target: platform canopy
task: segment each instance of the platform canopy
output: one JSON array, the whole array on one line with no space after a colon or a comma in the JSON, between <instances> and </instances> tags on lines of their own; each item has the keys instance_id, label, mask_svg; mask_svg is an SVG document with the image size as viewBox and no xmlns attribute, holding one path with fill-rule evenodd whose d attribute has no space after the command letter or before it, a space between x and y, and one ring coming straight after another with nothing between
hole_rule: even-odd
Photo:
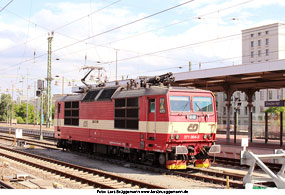
<instances>
[{"instance_id":1,"label":"platform canopy","mask_svg":"<svg viewBox=\"0 0 285 195\"><path fill-rule=\"evenodd\" d=\"M285 87L285 60L279 60L277 61L269 61L251 64L245 64L233 66L222 67L210 69L200 70L188 72L176 73L174 74L175 80L174 86L182 86L187 87L187 86L210 90L214 92L223 92L226 88L230 87L233 91L242 91L247 89L251 89L256 91L260 89L273 88L281 88Z\"/></svg>"}]
</instances>

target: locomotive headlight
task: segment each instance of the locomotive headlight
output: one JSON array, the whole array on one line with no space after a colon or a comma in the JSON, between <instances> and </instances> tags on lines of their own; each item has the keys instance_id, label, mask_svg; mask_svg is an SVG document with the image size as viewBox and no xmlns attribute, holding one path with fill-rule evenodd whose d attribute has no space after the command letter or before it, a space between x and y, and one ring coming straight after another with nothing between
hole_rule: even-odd
<instances>
[{"instance_id":1,"label":"locomotive headlight","mask_svg":"<svg viewBox=\"0 0 285 195\"><path fill-rule=\"evenodd\" d=\"M212 137L212 135L208 135L208 139L211 139Z\"/></svg>"},{"instance_id":2,"label":"locomotive headlight","mask_svg":"<svg viewBox=\"0 0 285 195\"><path fill-rule=\"evenodd\" d=\"M177 140L181 137L180 136L178 133L175 137L176 141Z\"/></svg>"},{"instance_id":3,"label":"locomotive headlight","mask_svg":"<svg viewBox=\"0 0 285 195\"><path fill-rule=\"evenodd\" d=\"M205 134L204 133L203 139L207 139L207 135Z\"/></svg>"},{"instance_id":4,"label":"locomotive headlight","mask_svg":"<svg viewBox=\"0 0 285 195\"><path fill-rule=\"evenodd\" d=\"M170 140L173 140L174 139L174 135L172 135L174 134L170 135Z\"/></svg>"},{"instance_id":5,"label":"locomotive headlight","mask_svg":"<svg viewBox=\"0 0 285 195\"><path fill-rule=\"evenodd\" d=\"M197 119L197 115L193 114L191 114L190 116L189 114L189 119L192 120L196 120Z\"/></svg>"}]
</instances>

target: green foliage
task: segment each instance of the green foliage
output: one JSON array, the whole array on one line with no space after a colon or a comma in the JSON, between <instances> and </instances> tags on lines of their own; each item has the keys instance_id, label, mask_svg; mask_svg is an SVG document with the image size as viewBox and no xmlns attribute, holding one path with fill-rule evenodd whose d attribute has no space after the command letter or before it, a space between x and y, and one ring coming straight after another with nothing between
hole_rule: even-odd
<instances>
[{"instance_id":1,"label":"green foliage","mask_svg":"<svg viewBox=\"0 0 285 195\"><path fill-rule=\"evenodd\" d=\"M7 121L7 118L10 118L11 114L11 107L12 99L10 95L5 94L1 94L0 99L0 121ZM17 119L17 123L26 123L27 104L24 102L20 104L15 102L14 101L13 110L13 118L16 119ZM28 106L28 123L34 123L34 105L30 104ZM46 103L43 104L44 108L44 119L48 118L46 116L46 112L47 106L46 108ZM52 119L54 119L55 105L52 105ZM38 112L38 117L35 117L35 119L37 118L39 124L40 120L40 115ZM8 116L10 117L7 117L7 107L8 109ZM44 96L44 101L45 103L46 96ZM44 123L47 121L45 119Z\"/></svg>"},{"instance_id":2,"label":"green foliage","mask_svg":"<svg viewBox=\"0 0 285 195\"><path fill-rule=\"evenodd\" d=\"M11 115L11 99L12 99L10 95L11 94L1 94L0 99L0 121L7 121L7 107L8 109L8 115Z\"/></svg>"},{"instance_id":3,"label":"green foliage","mask_svg":"<svg viewBox=\"0 0 285 195\"><path fill-rule=\"evenodd\" d=\"M21 118L23 117L16 117L18 125L20 123L25 123L25 121Z\"/></svg>"},{"instance_id":4,"label":"green foliage","mask_svg":"<svg viewBox=\"0 0 285 195\"><path fill-rule=\"evenodd\" d=\"M14 105L14 109L15 117L17 118L17 122L20 123L26 123L26 118L27 114L26 116L27 110L27 105L26 103L22 103L20 104L16 104ZM28 123L33 123L34 121L34 108L33 106L29 104L28 107Z\"/></svg>"},{"instance_id":5,"label":"green foliage","mask_svg":"<svg viewBox=\"0 0 285 195\"><path fill-rule=\"evenodd\" d=\"M263 111L265 112L272 113L276 113L276 114L281 112L285 112L285 107L270 107L265 110Z\"/></svg>"}]
</instances>

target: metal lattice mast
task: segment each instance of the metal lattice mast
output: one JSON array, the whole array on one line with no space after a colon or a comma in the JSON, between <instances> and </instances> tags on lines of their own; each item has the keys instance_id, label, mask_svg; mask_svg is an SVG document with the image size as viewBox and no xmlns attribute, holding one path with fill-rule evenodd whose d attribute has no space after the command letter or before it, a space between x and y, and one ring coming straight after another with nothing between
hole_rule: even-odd
<instances>
[{"instance_id":1,"label":"metal lattice mast","mask_svg":"<svg viewBox=\"0 0 285 195\"><path fill-rule=\"evenodd\" d=\"M47 115L46 126L49 128L51 124L52 116L51 117L52 111L52 107L51 88L52 75L51 74L51 56L52 52L51 48L53 36L53 32L52 31L51 36L49 33L48 42L48 55L47 72Z\"/></svg>"}]
</instances>

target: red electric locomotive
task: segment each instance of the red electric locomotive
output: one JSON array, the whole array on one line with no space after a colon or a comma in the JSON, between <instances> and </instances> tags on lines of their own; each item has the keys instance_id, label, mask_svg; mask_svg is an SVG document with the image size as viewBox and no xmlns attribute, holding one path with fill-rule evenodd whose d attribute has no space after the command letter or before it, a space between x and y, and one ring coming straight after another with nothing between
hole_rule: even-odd
<instances>
[{"instance_id":1,"label":"red electric locomotive","mask_svg":"<svg viewBox=\"0 0 285 195\"><path fill-rule=\"evenodd\" d=\"M217 120L215 101L213 93L209 91L192 88L171 87L169 84L173 79L170 73L161 76L143 80L139 83L131 80L126 86L100 87L90 87L81 94L73 95L67 95L56 101L55 122L55 137L58 141L58 147L81 151L87 151L91 153L102 153L120 157L135 162L139 162L149 164L159 164L169 169L186 169L187 165L193 163L197 166L201 166L205 167L209 166L208 151L219 148L214 144L216 136Z\"/></svg>"}]
</instances>

